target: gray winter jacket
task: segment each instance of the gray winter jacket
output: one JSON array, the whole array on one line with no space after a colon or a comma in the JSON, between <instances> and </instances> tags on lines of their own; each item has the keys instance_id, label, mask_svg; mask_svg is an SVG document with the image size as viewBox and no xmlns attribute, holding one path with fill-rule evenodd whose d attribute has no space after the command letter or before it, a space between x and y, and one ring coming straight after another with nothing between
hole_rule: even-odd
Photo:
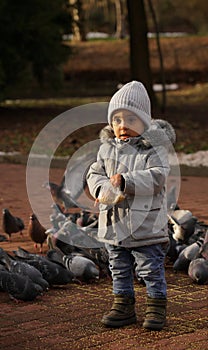
<instances>
[{"instance_id":1,"label":"gray winter jacket","mask_svg":"<svg viewBox=\"0 0 208 350\"><path fill-rule=\"evenodd\" d=\"M167 121L159 120L152 120L151 127L140 136L131 138L127 141L123 141L115 138L112 128L108 126L101 131L100 137L102 143L98 152L97 161L92 164L87 175L87 182L92 196L96 198L100 187L113 175L117 173L121 173L125 181L124 191L125 199L119 203L113 206L99 204L99 222L98 237L101 241L116 245L121 245L127 247L135 247L166 242L168 241L167 222L166 185L166 181L170 169L168 159L168 153L172 145L175 141L175 133L173 128Z\"/></svg>"}]
</instances>

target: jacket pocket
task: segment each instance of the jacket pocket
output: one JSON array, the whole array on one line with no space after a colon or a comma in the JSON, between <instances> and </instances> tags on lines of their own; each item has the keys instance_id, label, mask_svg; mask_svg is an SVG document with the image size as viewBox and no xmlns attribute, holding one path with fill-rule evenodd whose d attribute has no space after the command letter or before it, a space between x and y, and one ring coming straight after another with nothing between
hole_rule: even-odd
<instances>
[{"instance_id":1,"label":"jacket pocket","mask_svg":"<svg viewBox=\"0 0 208 350\"><path fill-rule=\"evenodd\" d=\"M167 216L166 212L162 206L161 208L153 209L149 211L131 209L130 214L130 227L131 235L134 239L138 240L143 239L148 239L159 236L164 235L164 229L167 224Z\"/></svg>"},{"instance_id":2,"label":"jacket pocket","mask_svg":"<svg viewBox=\"0 0 208 350\"><path fill-rule=\"evenodd\" d=\"M153 214L152 216L152 211L144 210L132 209L132 207L129 214L130 216L130 228L131 236L135 239L144 239L149 232L150 232L152 224Z\"/></svg>"}]
</instances>

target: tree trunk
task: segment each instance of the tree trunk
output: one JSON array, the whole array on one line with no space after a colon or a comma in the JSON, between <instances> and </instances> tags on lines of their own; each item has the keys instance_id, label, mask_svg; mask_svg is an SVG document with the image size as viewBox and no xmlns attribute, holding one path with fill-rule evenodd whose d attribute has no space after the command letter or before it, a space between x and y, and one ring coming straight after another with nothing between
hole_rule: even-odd
<instances>
[{"instance_id":1,"label":"tree trunk","mask_svg":"<svg viewBox=\"0 0 208 350\"><path fill-rule=\"evenodd\" d=\"M84 22L84 15L82 7L82 0L69 0L72 16L72 23L73 39L76 41L84 41L86 40L86 36Z\"/></svg>"},{"instance_id":2,"label":"tree trunk","mask_svg":"<svg viewBox=\"0 0 208 350\"><path fill-rule=\"evenodd\" d=\"M121 39L122 39L126 36L125 27L125 20L124 7L123 0L114 0L116 12L116 30L115 37Z\"/></svg>"},{"instance_id":3,"label":"tree trunk","mask_svg":"<svg viewBox=\"0 0 208 350\"><path fill-rule=\"evenodd\" d=\"M152 104L155 105L156 101L152 85L152 78L149 60L149 53L147 33L148 33L146 14L143 0L127 0L128 14L129 25L130 43L130 58L131 78L135 80L141 81L146 87L150 97Z\"/></svg>"}]
</instances>

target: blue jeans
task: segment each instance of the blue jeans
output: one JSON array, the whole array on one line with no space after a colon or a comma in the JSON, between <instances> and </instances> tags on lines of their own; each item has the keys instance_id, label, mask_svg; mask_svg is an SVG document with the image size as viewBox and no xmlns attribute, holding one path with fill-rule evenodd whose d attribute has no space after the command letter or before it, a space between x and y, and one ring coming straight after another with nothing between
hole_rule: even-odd
<instances>
[{"instance_id":1,"label":"blue jeans","mask_svg":"<svg viewBox=\"0 0 208 350\"><path fill-rule=\"evenodd\" d=\"M167 298L167 289L165 275L164 261L167 249L167 244L158 244L133 248L128 248L106 244L109 255L109 267L112 275L113 283L113 293L118 294L127 295L134 298L134 271L139 278L142 278L145 283L148 296L152 298Z\"/></svg>"}]
</instances>

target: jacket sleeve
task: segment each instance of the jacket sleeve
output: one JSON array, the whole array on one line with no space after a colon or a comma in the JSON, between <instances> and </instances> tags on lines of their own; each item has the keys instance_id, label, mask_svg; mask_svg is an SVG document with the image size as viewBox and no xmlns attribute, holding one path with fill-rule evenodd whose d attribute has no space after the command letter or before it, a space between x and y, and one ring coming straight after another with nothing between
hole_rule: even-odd
<instances>
[{"instance_id":1,"label":"jacket sleeve","mask_svg":"<svg viewBox=\"0 0 208 350\"><path fill-rule=\"evenodd\" d=\"M167 177L169 173L170 169L167 150L162 146L153 149L147 157L145 169L141 170L135 170L124 173L122 175L125 181L125 185L124 192L128 195L136 195L141 196L154 195L160 193L166 182Z\"/></svg>"},{"instance_id":2,"label":"jacket sleeve","mask_svg":"<svg viewBox=\"0 0 208 350\"><path fill-rule=\"evenodd\" d=\"M97 160L96 162L95 162L91 165L86 178L90 193L94 198L97 198L99 191L100 188L105 182L109 180L109 179L106 173L104 165L104 161L102 158L100 150L98 153Z\"/></svg>"}]
</instances>

